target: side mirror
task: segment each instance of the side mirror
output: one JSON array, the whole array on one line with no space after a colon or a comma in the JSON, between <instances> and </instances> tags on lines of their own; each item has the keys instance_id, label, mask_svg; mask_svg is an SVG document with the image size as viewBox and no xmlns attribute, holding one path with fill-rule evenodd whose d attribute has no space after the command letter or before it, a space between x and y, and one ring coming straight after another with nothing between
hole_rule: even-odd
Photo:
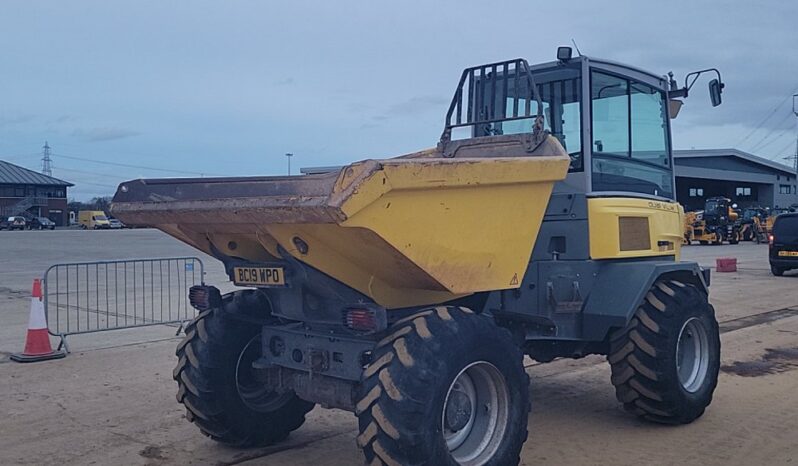
<instances>
[{"instance_id":1,"label":"side mirror","mask_svg":"<svg viewBox=\"0 0 798 466\"><path fill-rule=\"evenodd\" d=\"M709 82L709 90L712 106L715 107L719 106L722 102L721 94L723 89L725 85L717 79L714 79Z\"/></svg>"}]
</instances>

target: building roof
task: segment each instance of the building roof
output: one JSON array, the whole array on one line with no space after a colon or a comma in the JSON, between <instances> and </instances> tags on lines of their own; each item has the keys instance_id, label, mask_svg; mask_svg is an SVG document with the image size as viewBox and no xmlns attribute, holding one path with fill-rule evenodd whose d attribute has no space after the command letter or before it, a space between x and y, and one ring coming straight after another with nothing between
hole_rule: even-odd
<instances>
[{"instance_id":1,"label":"building roof","mask_svg":"<svg viewBox=\"0 0 798 466\"><path fill-rule=\"evenodd\" d=\"M42 174L8 162L0 160L0 184L29 184L38 185L61 186L75 186L72 183Z\"/></svg>"},{"instance_id":2,"label":"building roof","mask_svg":"<svg viewBox=\"0 0 798 466\"><path fill-rule=\"evenodd\" d=\"M710 157L727 157L729 156L736 157L791 175L797 174L792 167L736 149L694 149L692 150L674 150L673 155L674 159L685 158Z\"/></svg>"}]
</instances>

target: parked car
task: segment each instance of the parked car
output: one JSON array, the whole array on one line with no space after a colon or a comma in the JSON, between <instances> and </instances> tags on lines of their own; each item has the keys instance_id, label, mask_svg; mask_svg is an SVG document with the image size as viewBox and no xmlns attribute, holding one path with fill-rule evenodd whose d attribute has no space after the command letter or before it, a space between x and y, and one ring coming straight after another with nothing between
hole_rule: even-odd
<instances>
[{"instance_id":1,"label":"parked car","mask_svg":"<svg viewBox=\"0 0 798 466\"><path fill-rule=\"evenodd\" d=\"M18 216L12 216L0 221L0 230L4 229L13 230L17 229L20 230L24 230L26 226L26 221L24 217Z\"/></svg>"},{"instance_id":2,"label":"parked car","mask_svg":"<svg viewBox=\"0 0 798 466\"><path fill-rule=\"evenodd\" d=\"M776 276L781 276L786 271L792 269L798 269L798 213L787 213L779 215L775 220L769 239L769 259L772 273Z\"/></svg>"},{"instance_id":3,"label":"parked car","mask_svg":"<svg viewBox=\"0 0 798 466\"><path fill-rule=\"evenodd\" d=\"M111 229L120 229L125 228L125 226L122 222L117 219L113 218L112 218L108 220Z\"/></svg>"},{"instance_id":4,"label":"parked car","mask_svg":"<svg viewBox=\"0 0 798 466\"><path fill-rule=\"evenodd\" d=\"M34 217L28 224L28 228L32 230L35 229L43 230L45 229L54 230L56 225L53 221L48 218L44 217Z\"/></svg>"}]
</instances>

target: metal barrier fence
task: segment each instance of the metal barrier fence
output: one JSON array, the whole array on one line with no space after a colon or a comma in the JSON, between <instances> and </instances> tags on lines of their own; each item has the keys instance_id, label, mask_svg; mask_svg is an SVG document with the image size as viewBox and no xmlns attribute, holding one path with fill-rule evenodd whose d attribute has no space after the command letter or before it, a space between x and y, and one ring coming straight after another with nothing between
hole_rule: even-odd
<instances>
[{"instance_id":1,"label":"metal barrier fence","mask_svg":"<svg viewBox=\"0 0 798 466\"><path fill-rule=\"evenodd\" d=\"M109 330L168 324L179 324L177 334L182 328L182 323L193 318L196 313L188 301L188 288L203 282L204 266L201 260L195 257L180 257L176 258L165 258L88 262L56 264L48 268L44 275L43 297L49 333L61 339L59 346L69 351L66 341L68 335L83 334Z\"/></svg>"}]
</instances>

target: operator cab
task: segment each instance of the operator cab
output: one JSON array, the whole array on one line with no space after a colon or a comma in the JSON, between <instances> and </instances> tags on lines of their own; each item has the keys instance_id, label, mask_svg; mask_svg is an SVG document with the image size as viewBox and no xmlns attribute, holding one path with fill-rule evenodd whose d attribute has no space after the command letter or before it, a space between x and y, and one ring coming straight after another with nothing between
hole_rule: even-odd
<instances>
[{"instance_id":1,"label":"operator cab","mask_svg":"<svg viewBox=\"0 0 798 466\"><path fill-rule=\"evenodd\" d=\"M736 204L732 204L730 199L723 197L713 197L706 200L704 211L704 219L707 221L714 221L716 220L723 221L734 216L733 211L737 206Z\"/></svg>"},{"instance_id":2,"label":"operator cab","mask_svg":"<svg viewBox=\"0 0 798 466\"><path fill-rule=\"evenodd\" d=\"M675 200L670 130L670 120L682 105L671 97L685 97L697 77L706 70L688 75L694 79L680 90L673 79L625 65L584 56L572 57L568 47L560 47L557 61L531 66L520 60L483 65L465 70L448 115L442 143L448 138L460 139L534 132L534 124L540 119L544 129L557 138L572 159L567 179L556 187L554 191L587 193L589 197L616 196L634 192L634 197L646 197L663 200ZM723 87L718 78L710 84L713 103L720 103L720 93Z\"/></svg>"}]
</instances>

